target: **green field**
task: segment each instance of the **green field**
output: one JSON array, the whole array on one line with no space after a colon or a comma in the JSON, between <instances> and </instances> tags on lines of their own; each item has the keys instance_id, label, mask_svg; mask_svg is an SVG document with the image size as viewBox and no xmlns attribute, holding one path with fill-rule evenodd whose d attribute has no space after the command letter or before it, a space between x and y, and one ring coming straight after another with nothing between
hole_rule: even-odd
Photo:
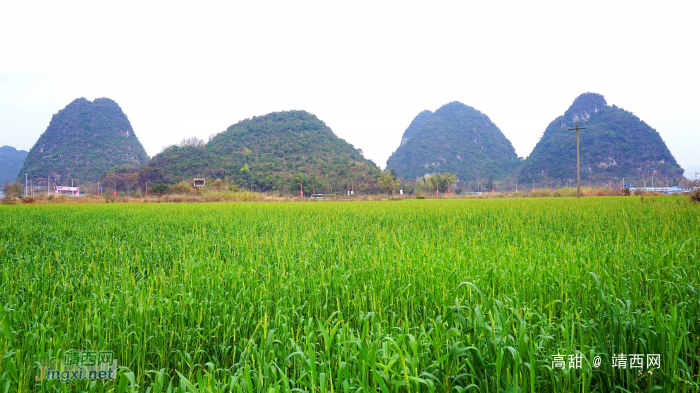
<instances>
[{"instance_id":1,"label":"green field","mask_svg":"<svg viewBox=\"0 0 700 393\"><path fill-rule=\"evenodd\" d=\"M0 206L0 393L36 391L193 392L581 392L698 391L700 359L700 207L676 197L603 197L578 200L570 198L348 202L181 204L108 204ZM112 350L121 368L114 382L35 381L38 367L62 358L67 351ZM643 354L644 368L612 367L617 355ZM660 367L647 368L647 354L660 354ZM582 368L569 367L569 355L581 354ZM553 367L554 355L565 355L565 368Z\"/></svg>"}]
</instances>

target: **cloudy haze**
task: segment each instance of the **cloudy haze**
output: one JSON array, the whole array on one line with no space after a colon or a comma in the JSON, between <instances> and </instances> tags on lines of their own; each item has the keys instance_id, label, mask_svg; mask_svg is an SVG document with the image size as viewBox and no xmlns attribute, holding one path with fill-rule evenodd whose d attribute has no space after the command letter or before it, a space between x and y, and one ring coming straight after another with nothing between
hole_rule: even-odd
<instances>
[{"instance_id":1,"label":"cloudy haze","mask_svg":"<svg viewBox=\"0 0 700 393\"><path fill-rule=\"evenodd\" d=\"M608 102L631 111L659 132L680 164L686 169L700 164L700 133L698 129L700 50L700 1L643 1L533 2L511 1L342 2L328 1L182 2L8 1L0 3L0 143L28 151L48 125L50 117L76 98L110 97L121 106L150 156L190 135L205 138L243 119L275 111L301 109L312 112L381 167L399 144L403 132L420 110L432 110L456 99L487 114L512 142L519 155L527 157L551 120L562 114L579 94L586 92L602 93Z\"/></svg>"}]
</instances>

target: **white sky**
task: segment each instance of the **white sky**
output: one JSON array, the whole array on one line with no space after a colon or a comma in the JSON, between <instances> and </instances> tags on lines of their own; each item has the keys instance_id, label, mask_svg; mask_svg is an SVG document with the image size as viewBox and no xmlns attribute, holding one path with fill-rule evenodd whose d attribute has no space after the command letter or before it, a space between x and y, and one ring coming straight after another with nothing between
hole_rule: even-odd
<instances>
[{"instance_id":1,"label":"white sky","mask_svg":"<svg viewBox=\"0 0 700 393\"><path fill-rule=\"evenodd\" d=\"M520 156L528 155L550 122L565 111L579 93L592 92L604 94L608 102L630 110L660 132L675 157L684 168L700 165L700 135L697 116L700 105L700 1L408 1L263 1L247 2L221 1L4 1L0 3L0 144L28 150L47 127L52 116L74 99L108 97L119 103L150 156L188 136L205 138L243 119L280 110L303 109L314 114L381 167L398 146L403 132L420 110L433 110L456 99L487 114L512 142Z\"/></svg>"}]
</instances>

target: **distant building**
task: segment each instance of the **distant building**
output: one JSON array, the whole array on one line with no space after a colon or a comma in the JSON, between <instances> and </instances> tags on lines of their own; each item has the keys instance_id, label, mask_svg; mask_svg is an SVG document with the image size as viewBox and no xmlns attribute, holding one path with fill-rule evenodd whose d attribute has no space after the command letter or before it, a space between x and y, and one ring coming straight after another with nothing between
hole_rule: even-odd
<instances>
[{"instance_id":1,"label":"distant building","mask_svg":"<svg viewBox=\"0 0 700 393\"><path fill-rule=\"evenodd\" d=\"M0 199L4 198L4 192L2 191L0 191Z\"/></svg>"},{"instance_id":2,"label":"distant building","mask_svg":"<svg viewBox=\"0 0 700 393\"><path fill-rule=\"evenodd\" d=\"M59 196L63 195L71 197L79 197L80 195L80 187L55 186L55 195Z\"/></svg>"},{"instance_id":3,"label":"distant building","mask_svg":"<svg viewBox=\"0 0 700 393\"><path fill-rule=\"evenodd\" d=\"M204 178L194 178L194 182L193 187L202 187L206 185L206 179Z\"/></svg>"}]
</instances>

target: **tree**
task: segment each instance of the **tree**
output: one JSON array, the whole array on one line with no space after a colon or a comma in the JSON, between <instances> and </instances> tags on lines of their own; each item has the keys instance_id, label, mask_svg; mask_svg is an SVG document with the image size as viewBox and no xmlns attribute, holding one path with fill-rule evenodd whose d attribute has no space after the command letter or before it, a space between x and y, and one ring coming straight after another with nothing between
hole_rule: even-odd
<instances>
[{"instance_id":1,"label":"tree","mask_svg":"<svg viewBox=\"0 0 700 393\"><path fill-rule=\"evenodd\" d=\"M5 199L6 198L18 198L22 196L24 191L22 185L16 182L12 182L14 183L6 184L3 189Z\"/></svg>"},{"instance_id":2,"label":"tree","mask_svg":"<svg viewBox=\"0 0 700 393\"><path fill-rule=\"evenodd\" d=\"M163 170L160 168L155 168L147 167L139 171L138 180L139 184L144 184L147 182L152 184L161 183L163 179Z\"/></svg>"},{"instance_id":3,"label":"tree","mask_svg":"<svg viewBox=\"0 0 700 393\"><path fill-rule=\"evenodd\" d=\"M456 175L448 172L448 173L443 174L441 177L441 182L440 184L442 193L443 192L445 192L455 183L456 179Z\"/></svg>"},{"instance_id":4,"label":"tree","mask_svg":"<svg viewBox=\"0 0 700 393\"><path fill-rule=\"evenodd\" d=\"M445 192L449 189L451 185L455 183L456 175L451 173L445 173L441 175L440 173L434 173L428 178L428 182L430 185L431 191L438 190L441 192Z\"/></svg>"},{"instance_id":5,"label":"tree","mask_svg":"<svg viewBox=\"0 0 700 393\"><path fill-rule=\"evenodd\" d=\"M487 191L495 188L494 180L493 176L490 176L486 184L486 187L485 187Z\"/></svg>"},{"instance_id":6,"label":"tree","mask_svg":"<svg viewBox=\"0 0 700 393\"><path fill-rule=\"evenodd\" d=\"M204 140L202 140L196 137L193 137L189 138L185 138L181 141L180 146L181 147L203 147L205 144Z\"/></svg>"},{"instance_id":7,"label":"tree","mask_svg":"<svg viewBox=\"0 0 700 393\"><path fill-rule=\"evenodd\" d=\"M101 183L107 187L111 185L114 186L117 191L129 191L137 184L138 178L138 173L112 173L104 178Z\"/></svg>"},{"instance_id":8,"label":"tree","mask_svg":"<svg viewBox=\"0 0 700 393\"><path fill-rule=\"evenodd\" d=\"M430 183L427 177L421 177L417 182L418 188L419 190L427 192L430 192Z\"/></svg>"},{"instance_id":9,"label":"tree","mask_svg":"<svg viewBox=\"0 0 700 393\"><path fill-rule=\"evenodd\" d=\"M398 182L395 178L390 171L384 171L377 179L377 184L380 192L387 192L392 191L393 194L397 186L398 186Z\"/></svg>"},{"instance_id":10,"label":"tree","mask_svg":"<svg viewBox=\"0 0 700 393\"><path fill-rule=\"evenodd\" d=\"M303 191L303 187L304 183L308 183L308 180L304 174L300 173L299 173L294 176L294 177L292 181L292 189L298 188L301 191Z\"/></svg>"},{"instance_id":11,"label":"tree","mask_svg":"<svg viewBox=\"0 0 700 393\"><path fill-rule=\"evenodd\" d=\"M150 191L157 194L164 193L168 192L169 188L169 186L164 184L158 184L150 188Z\"/></svg>"}]
</instances>

